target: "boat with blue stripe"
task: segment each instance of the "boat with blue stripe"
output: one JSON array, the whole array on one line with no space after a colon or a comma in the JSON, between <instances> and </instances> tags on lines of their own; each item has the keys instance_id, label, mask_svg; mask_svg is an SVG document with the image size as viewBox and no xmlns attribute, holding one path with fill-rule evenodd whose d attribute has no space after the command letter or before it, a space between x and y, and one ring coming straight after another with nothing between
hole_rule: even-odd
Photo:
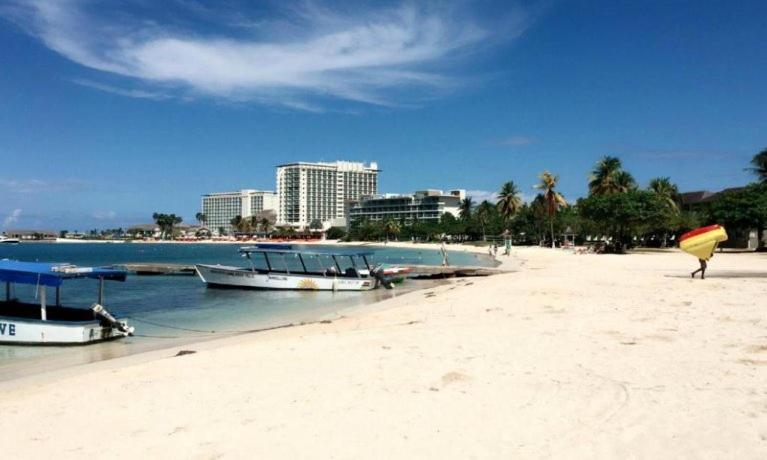
<instances>
[{"instance_id":1,"label":"boat with blue stripe","mask_svg":"<svg viewBox=\"0 0 767 460\"><path fill-rule=\"evenodd\" d=\"M0 283L5 284L5 300L0 302L0 344L23 345L81 345L120 338L132 335L134 329L128 325L126 320L115 319L103 306L104 290L105 281L126 281L127 271L108 268L80 267L63 263L24 262L5 259L0 261ZM61 301L62 287L65 281L84 278L98 281L97 301L89 308L64 306ZM30 302L17 298L14 287L18 284L34 285L36 302ZM48 292L52 287L55 297L49 302Z\"/></svg>"}]
</instances>

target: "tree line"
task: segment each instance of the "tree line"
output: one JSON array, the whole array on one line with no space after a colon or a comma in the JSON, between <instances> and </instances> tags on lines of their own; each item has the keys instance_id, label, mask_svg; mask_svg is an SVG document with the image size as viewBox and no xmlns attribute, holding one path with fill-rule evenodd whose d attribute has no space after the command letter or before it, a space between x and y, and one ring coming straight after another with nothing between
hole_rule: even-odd
<instances>
[{"instance_id":1,"label":"tree line","mask_svg":"<svg viewBox=\"0 0 767 460\"><path fill-rule=\"evenodd\" d=\"M546 171L541 173L535 188L538 192L531 202L524 203L517 185L512 181L503 183L494 202L486 201L475 203L470 196L461 201L457 217L446 212L438 221L400 220L371 221L363 219L352 223L347 240L371 240L394 239L433 241L448 239L456 241L484 240L489 235L511 237L515 244L555 245L563 240L565 231L572 234L580 244L588 237L603 244L605 251L620 252L635 246L664 247L677 240L682 233L702 225L717 223L724 225L732 235L742 235L753 229L758 231L759 249L764 248L761 236L767 221L767 148L752 157L750 171L757 177L757 182L716 194L711 201L684 208L677 185L668 177L653 178L644 188L640 187L632 174L624 169L620 158L606 155L595 164L588 181L588 195L570 204L558 190L559 175Z\"/></svg>"}]
</instances>

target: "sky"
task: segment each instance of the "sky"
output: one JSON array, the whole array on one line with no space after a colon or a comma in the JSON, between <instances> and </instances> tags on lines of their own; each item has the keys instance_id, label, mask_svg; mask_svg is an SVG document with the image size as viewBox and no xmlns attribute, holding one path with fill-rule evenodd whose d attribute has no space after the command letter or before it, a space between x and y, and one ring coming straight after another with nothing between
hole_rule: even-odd
<instances>
[{"instance_id":1,"label":"sky","mask_svg":"<svg viewBox=\"0 0 767 460\"><path fill-rule=\"evenodd\" d=\"M656 176L669 176L684 191L739 186L753 180L745 169L751 157L767 146L767 1L605 0L377 2L141 0L118 2L91 0L0 0L0 230L15 228L87 230L151 222L152 212L176 213L193 222L203 193L252 188L274 190L276 164L293 161L377 161L380 167L379 190L383 193L405 193L424 188L467 188L476 200L492 199L503 182L513 179L527 200L534 196L537 175L546 169L560 175L560 191L571 201L585 195L589 172L600 156L617 155L642 186Z\"/></svg>"}]
</instances>

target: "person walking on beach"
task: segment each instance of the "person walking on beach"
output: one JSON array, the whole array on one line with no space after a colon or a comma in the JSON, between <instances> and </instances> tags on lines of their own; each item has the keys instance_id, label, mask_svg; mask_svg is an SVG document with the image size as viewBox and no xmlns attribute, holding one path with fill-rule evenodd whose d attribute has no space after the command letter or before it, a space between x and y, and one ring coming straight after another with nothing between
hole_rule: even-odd
<instances>
[{"instance_id":1,"label":"person walking on beach","mask_svg":"<svg viewBox=\"0 0 767 460\"><path fill-rule=\"evenodd\" d=\"M714 255L715 252L718 246L718 243L714 245L714 246L708 259L700 259L699 257L700 268L692 272L691 275L692 278L695 278L695 274L699 272L701 273L701 279L705 279L705 272L707 268L707 260L711 259Z\"/></svg>"},{"instance_id":2,"label":"person walking on beach","mask_svg":"<svg viewBox=\"0 0 767 460\"><path fill-rule=\"evenodd\" d=\"M691 277L694 279L696 274L699 272L701 273L701 279L705 279L705 271L707 267L707 261L703 259L699 259L700 267L700 268L696 270L691 273Z\"/></svg>"}]
</instances>

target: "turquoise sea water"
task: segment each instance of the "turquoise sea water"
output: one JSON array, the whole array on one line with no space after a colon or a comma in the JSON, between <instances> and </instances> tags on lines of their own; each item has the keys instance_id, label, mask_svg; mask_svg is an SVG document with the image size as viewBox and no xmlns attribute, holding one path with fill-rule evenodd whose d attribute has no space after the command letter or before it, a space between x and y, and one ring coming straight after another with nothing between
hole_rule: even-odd
<instances>
[{"instance_id":1,"label":"turquoise sea water","mask_svg":"<svg viewBox=\"0 0 767 460\"><path fill-rule=\"evenodd\" d=\"M337 317L348 309L378 301L416 289L431 286L433 282L408 280L394 290L379 289L366 292L335 292L229 290L209 289L195 276L129 276L125 283L106 282L104 305L117 317L128 317L138 336L113 342L82 347L22 347L0 346L0 381L52 369L128 355L144 351L230 335L242 331ZM237 245L221 244L89 244L24 243L17 245L0 245L0 257L25 261L64 262L85 266L102 266L125 263L166 263L189 264L200 263L245 266L247 261L238 256ZM437 250L332 246L335 252L374 251L371 263L439 265L443 259ZM97 298L97 282L90 280L76 280L65 283L62 289L62 305L89 307ZM450 264L490 266L494 263L489 257L460 251L450 251ZM16 295L23 300L35 301L34 287L17 286ZM316 249L324 247L311 244Z\"/></svg>"}]
</instances>

